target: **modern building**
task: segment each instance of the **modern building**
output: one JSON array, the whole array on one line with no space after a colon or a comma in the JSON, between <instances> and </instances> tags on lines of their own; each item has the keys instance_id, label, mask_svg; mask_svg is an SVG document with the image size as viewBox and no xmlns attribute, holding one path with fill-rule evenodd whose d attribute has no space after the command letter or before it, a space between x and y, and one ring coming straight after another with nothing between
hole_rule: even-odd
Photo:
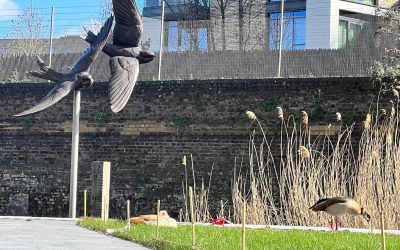
<instances>
[{"instance_id":1,"label":"modern building","mask_svg":"<svg viewBox=\"0 0 400 250\"><path fill-rule=\"evenodd\" d=\"M190 0L166 0L166 8L165 12L167 24L166 47L172 50L185 50L189 49L208 50L228 50L275 49L279 48L280 34L281 0L247 0L244 4L244 0L233 1L229 0L194 1ZM375 21L379 9L389 8L399 1L396 0L284 0L285 5L283 36L283 48L291 50L318 49L334 49L352 46L362 46L369 35L373 36ZM145 0L143 16L150 18L161 18L161 0ZM193 22L199 23L201 19L204 24L193 29ZM200 46L192 39L203 40ZM197 3L201 5L197 9L192 6ZM190 5L190 14L186 13ZM185 46L193 43L197 46Z\"/></svg>"}]
</instances>

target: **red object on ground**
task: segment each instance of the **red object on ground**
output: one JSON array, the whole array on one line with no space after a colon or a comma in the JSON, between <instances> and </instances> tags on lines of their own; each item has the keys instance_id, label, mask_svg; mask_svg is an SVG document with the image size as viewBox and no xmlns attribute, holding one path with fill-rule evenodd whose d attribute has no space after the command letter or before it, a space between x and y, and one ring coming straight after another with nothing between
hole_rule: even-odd
<instances>
[{"instance_id":1,"label":"red object on ground","mask_svg":"<svg viewBox=\"0 0 400 250\"><path fill-rule=\"evenodd\" d=\"M213 220L209 220L209 222L215 224L213 225L217 225L224 226L225 220L223 217L219 217Z\"/></svg>"}]
</instances>

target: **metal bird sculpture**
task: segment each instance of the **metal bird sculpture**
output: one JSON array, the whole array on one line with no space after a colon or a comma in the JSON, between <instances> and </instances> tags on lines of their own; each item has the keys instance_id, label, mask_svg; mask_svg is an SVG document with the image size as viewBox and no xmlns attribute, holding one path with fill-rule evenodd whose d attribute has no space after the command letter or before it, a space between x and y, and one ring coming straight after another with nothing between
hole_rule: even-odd
<instances>
[{"instance_id":1,"label":"metal bird sculpture","mask_svg":"<svg viewBox=\"0 0 400 250\"><path fill-rule=\"evenodd\" d=\"M37 58L37 62L40 68L40 71L30 71L29 74L36 77L57 82L59 84L52 89L36 106L14 116L24 116L44 110L58 102L66 96L73 90L78 90L82 88L87 87L93 84L93 77L88 73L91 65L102 50L109 36L113 22L114 17L110 16L99 31L97 35L94 35L93 39L90 43L90 46L86 49L75 63L69 73L65 74L55 71L47 65L44 62L40 57Z\"/></svg>"},{"instance_id":2,"label":"metal bird sculpture","mask_svg":"<svg viewBox=\"0 0 400 250\"><path fill-rule=\"evenodd\" d=\"M111 77L109 81L110 88L109 91L111 110L116 113L123 109L127 103L132 93L139 73L139 64L147 63L153 60L155 56L154 52L141 49L141 39L143 31L143 26L140 14L135 0L113 0L113 10L115 17L115 25L113 31L113 38L112 44L108 43L103 47L103 52L111 57L109 63L111 71ZM95 39L94 33L86 29L87 35L85 40L90 43Z\"/></svg>"}]
</instances>

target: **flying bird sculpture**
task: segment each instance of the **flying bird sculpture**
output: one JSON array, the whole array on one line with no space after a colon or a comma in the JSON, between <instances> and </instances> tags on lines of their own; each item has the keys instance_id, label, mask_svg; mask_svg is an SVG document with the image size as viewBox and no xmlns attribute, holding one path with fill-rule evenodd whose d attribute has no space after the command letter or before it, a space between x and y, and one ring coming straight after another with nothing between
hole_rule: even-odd
<instances>
[{"instance_id":1,"label":"flying bird sculpture","mask_svg":"<svg viewBox=\"0 0 400 250\"><path fill-rule=\"evenodd\" d=\"M82 88L87 87L93 84L93 79L89 72L91 64L92 64L105 45L110 33L114 18L113 16L110 16L99 31L97 35L93 35L93 39L90 43L90 46L86 49L75 63L71 70L66 74L55 71L47 65L44 62L40 57L37 58L37 62L40 68L40 71L30 71L29 74L36 77L57 82L59 84L52 89L36 106L14 116L24 116L44 110L58 102L66 96L73 90L78 90Z\"/></svg>"},{"instance_id":2,"label":"flying bird sculpture","mask_svg":"<svg viewBox=\"0 0 400 250\"><path fill-rule=\"evenodd\" d=\"M135 0L112 0L115 23L113 34L112 44L106 43L103 49L104 53L111 57L109 63L111 71L111 77L109 81L110 86L109 91L111 110L116 113L123 109L127 103L132 93L139 73L139 64L151 62L155 56L154 52L141 49L141 39L143 31L143 26L140 14ZM94 33L86 29L87 35L85 40L90 43L95 39Z\"/></svg>"}]
</instances>

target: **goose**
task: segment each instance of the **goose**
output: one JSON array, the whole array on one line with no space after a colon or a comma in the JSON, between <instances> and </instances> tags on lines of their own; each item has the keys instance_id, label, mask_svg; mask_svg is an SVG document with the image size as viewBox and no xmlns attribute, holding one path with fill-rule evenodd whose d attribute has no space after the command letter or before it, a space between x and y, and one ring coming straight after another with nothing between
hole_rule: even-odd
<instances>
[{"instance_id":1,"label":"goose","mask_svg":"<svg viewBox=\"0 0 400 250\"><path fill-rule=\"evenodd\" d=\"M360 216L364 217L369 224L371 217L369 213L354 200L350 198L344 197L333 197L331 198L324 198L317 201L314 205L308 208L315 212L322 211L334 217L335 217L336 232L338 229L338 225L339 221L338 217L345 215ZM334 221L332 220L329 222L331 223Z\"/></svg>"}]
</instances>

